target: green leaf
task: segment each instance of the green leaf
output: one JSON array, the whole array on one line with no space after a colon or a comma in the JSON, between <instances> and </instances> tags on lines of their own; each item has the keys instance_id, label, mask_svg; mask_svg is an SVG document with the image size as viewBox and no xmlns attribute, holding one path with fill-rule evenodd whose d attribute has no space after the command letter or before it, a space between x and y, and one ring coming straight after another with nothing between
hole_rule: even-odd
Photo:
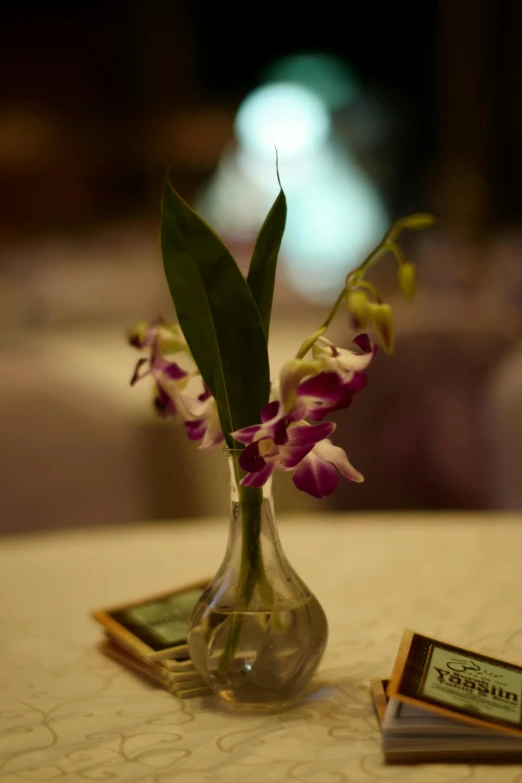
<instances>
[{"instance_id":1,"label":"green leaf","mask_svg":"<svg viewBox=\"0 0 522 783\"><path fill-rule=\"evenodd\" d=\"M265 220L258 236L250 264L247 281L256 302L260 314L267 340L268 339L276 270L279 251L285 227L287 212L286 198L277 173L280 188L280 192Z\"/></svg>"},{"instance_id":2,"label":"green leaf","mask_svg":"<svg viewBox=\"0 0 522 783\"><path fill-rule=\"evenodd\" d=\"M266 340L258 310L248 285L228 250L211 228L193 211L166 180L163 193L162 210L161 244L165 274L181 327L201 375L217 402L222 428L229 445L234 445L229 432L260 421L260 409L268 402L270 386L269 365Z\"/></svg>"}]
</instances>

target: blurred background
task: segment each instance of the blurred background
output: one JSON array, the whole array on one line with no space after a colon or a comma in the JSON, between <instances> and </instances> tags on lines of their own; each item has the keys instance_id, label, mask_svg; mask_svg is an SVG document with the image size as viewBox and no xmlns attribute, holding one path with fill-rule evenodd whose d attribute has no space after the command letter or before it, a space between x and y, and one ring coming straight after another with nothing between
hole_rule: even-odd
<instances>
[{"instance_id":1,"label":"blurred background","mask_svg":"<svg viewBox=\"0 0 522 783\"><path fill-rule=\"evenodd\" d=\"M228 485L223 455L202 453L185 439L184 428L156 419L147 382L128 388L136 354L125 342L126 330L139 319L173 315L162 271L158 241L160 193L167 165L176 189L210 221L245 269L257 231L277 191L273 144L278 143L281 177L290 203L287 231L280 259L270 347L273 372L322 321L347 272L376 243L393 218L416 211L434 211L440 220L429 233L404 235L403 248L418 264L419 294L412 305L400 299L392 259L376 268L372 277L396 312L397 350L392 360L381 352L370 369L368 389L339 418L335 440L367 478L364 486L343 484L331 498L319 503L296 491L289 476L276 477L276 508L285 511L522 508L522 4L517 0L324 0L320 3L263 2L251 4L197 0L58 1L3 0L0 30L0 487L2 532L197 516L226 513ZM348 348L351 338L346 315L336 320L331 338Z\"/></svg>"}]
</instances>

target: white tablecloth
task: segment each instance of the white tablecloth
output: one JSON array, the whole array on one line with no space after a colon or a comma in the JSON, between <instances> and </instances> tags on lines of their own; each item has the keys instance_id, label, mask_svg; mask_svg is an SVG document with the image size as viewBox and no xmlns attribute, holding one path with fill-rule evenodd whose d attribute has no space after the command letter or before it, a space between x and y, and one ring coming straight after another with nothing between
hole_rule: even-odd
<instances>
[{"instance_id":1,"label":"white tablecloth","mask_svg":"<svg viewBox=\"0 0 522 783\"><path fill-rule=\"evenodd\" d=\"M310 693L292 709L277 715L227 714L214 699L182 701L139 680L97 651L100 629L89 617L90 610L147 595L213 572L224 550L228 525L222 520L53 533L2 540L0 551L0 781L123 781L247 783L366 783L389 780L428 783L463 780L520 783L522 766L427 765L412 767L383 766L380 737L369 694L369 679L389 674L404 627L522 662L522 516L448 516L374 517L319 516L280 520L281 540L291 562L322 602L330 622L330 644Z\"/></svg>"}]
</instances>

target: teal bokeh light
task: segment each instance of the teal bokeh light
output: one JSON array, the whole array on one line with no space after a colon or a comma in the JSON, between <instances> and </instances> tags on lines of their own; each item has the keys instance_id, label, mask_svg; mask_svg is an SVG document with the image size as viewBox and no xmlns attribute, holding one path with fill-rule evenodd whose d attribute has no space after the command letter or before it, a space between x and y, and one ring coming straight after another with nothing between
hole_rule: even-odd
<instances>
[{"instance_id":1,"label":"teal bokeh light","mask_svg":"<svg viewBox=\"0 0 522 783\"><path fill-rule=\"evenodd\" d=\"M346 62L332 55L320 53L304 53L288 56L274 62L263 72L261 82L267 84L279 83L281 82L298 85L306 88L318 95L330 110L334 110L350 104L357 98L360 92L360 85L357 76Z\"/></svg>"}]
</instances>

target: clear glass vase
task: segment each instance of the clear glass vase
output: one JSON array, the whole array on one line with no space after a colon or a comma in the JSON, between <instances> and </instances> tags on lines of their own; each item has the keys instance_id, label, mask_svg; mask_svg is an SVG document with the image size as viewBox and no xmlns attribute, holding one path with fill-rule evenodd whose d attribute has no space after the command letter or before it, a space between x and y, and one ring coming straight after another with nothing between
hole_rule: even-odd
<instances>
[{"instance_id":1,"label":"clear glass vase","mask_svg":"<svg viewBox=\"0 0 522 783\"><path fill-rule=\"evenodd\" d=\"M201 597L190 618L188 642L191 657L196 667L217 694L232 706L245 709L275 709L290 703L307 684L317 668L326 646L328 630L325 614L319 602L291 567L282 551L275 522L270 483L259 489L240 486L241 470L238 463L239 451L227 450L231 480L231 518L228 544L224 559L214 579Z\"/></svg>"}]
</instances>

